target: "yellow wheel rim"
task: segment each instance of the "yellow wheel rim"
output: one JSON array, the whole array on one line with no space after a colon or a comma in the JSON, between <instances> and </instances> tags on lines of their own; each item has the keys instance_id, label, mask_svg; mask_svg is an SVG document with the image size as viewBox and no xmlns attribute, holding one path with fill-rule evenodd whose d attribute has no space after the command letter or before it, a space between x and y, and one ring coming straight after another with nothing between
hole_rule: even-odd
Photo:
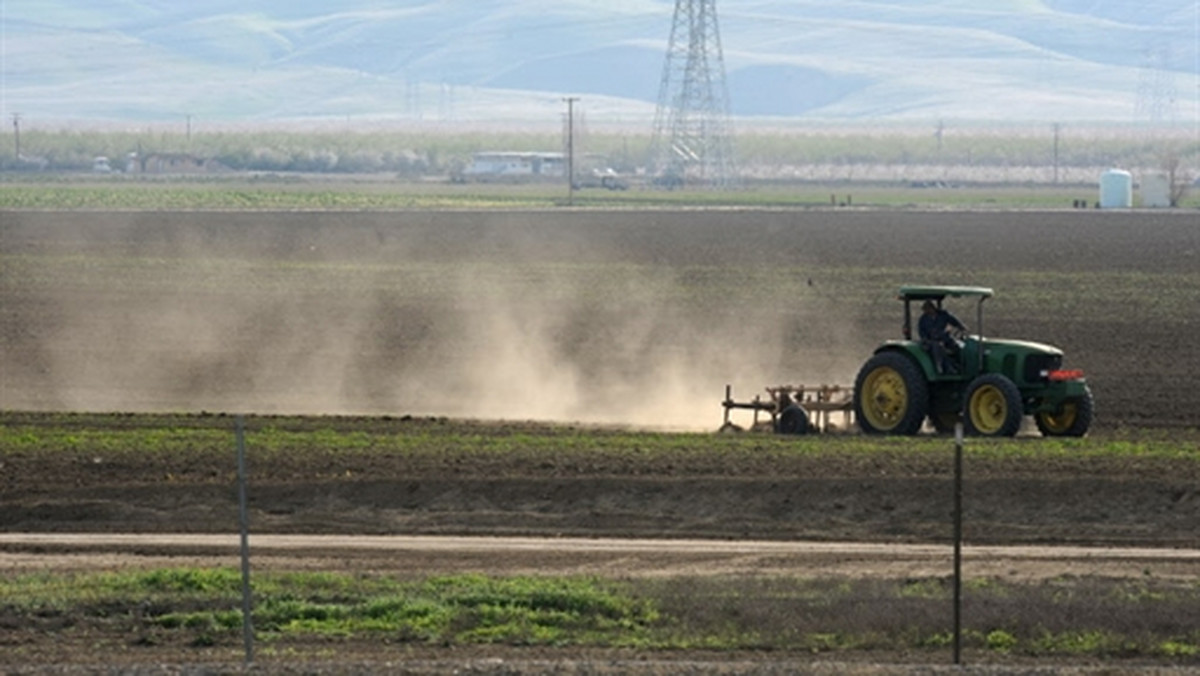
<instances>
[{"instance_id":1,"label":"yellow wheel rim","mask_svg":"<svg viewBox=\"0 0 1200 676\"><path fill-rule=\"evenodd\" d=\"M1003 426L1008 415L1008 404L1002 391L994 385L983 385L973 393L968 403L968 412L973 425L978 432L986 435L998 433Z\"/></svg>"},{"instance_id":2,"label":"yellow wheel rim","mask_svg":"<svg viewBox=\"0 0 1200 676\"><path fill-rule=\"evenodd\" d=\"M1073 402L1068 402L1063 404L1061 411L1058 415L1047 413L1040 413L1039 417L1042 424L1048 431L1059 434L1067 432L1071 428L1075 421L1077 416L1077 405Z\"/></svg>"},{"instance_id":3,"label":"yellow wheel rim","mask_svg":"<svg viewBox=\"0 0 1200 676\"><path fill-rule=\"evenodd\" d=\"M894 368L882 366L871 371L863 382L862 409L863 415L874 429L881 431L888 431L898 426L907 409L908 392L904 379Z\"/></svg>"}]
</instances>

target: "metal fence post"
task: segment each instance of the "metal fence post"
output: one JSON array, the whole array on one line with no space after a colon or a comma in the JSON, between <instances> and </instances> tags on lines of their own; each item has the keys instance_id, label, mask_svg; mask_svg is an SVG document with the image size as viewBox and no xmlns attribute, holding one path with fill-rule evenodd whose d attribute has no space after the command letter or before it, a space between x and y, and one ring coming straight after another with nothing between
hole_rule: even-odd
<instances>
[{"instance_id":1,"label":"metal fence post","mask_svg":"<svg viewBox=\"0 0 1200 676\"><path fill-rule=\"evenodd\" d=\"M253 663L253 647L252 606L250 580L250 569L248 535L248 515L246 481L244 417L239 414L236 420L237 466L239 505L240 535L242 579L242 605L245 664Z\"/></svg>"},{"instance_id":2,"label":"metal fence post","mask_svg":"<svg viewBox=\"0 0 1200 676\"><path fill-rule=\"evenodd\" d=\"M963 424L960 419L955 425L954 495L953 522L954 555L953 592L953 664L961 665L961 633L962 550L963 444Z\"/></svg>"}]
</instances>

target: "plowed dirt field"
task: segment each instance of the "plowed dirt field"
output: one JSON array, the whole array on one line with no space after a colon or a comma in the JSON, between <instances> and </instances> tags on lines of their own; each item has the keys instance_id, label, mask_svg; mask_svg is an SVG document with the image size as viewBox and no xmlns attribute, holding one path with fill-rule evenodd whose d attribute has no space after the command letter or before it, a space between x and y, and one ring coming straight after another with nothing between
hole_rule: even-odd
<instances>
[{"instance_id":1,"label":"plowed dirt field","mask_svg":"<svg viewBox=\"0 0 1200 676\"><path fill-rule=\"evenodd\" d=\"M858 368L879 341L899 336L901 306L892 298L901 283L973 284L994 287L981 328L971 306L950 307L972 328L988 335L1048 342L1067 351L1066 367L1084 369L1095 394L1102 426L1194 427L1200 404L1200 353L1193 348L1200 314L1200 216L1193 212L611 211L250 213L246 212L0 213L0 360L2 409L397 414L573 421L716 429L724 384L746 397L780 382L851 384Z\"/></svg>"},{"instance_id":2,"label":"plowed dirt field","mask_svg":"<svg viewBox=\"0 0 1200 676\"><path fill-rule=\"evenodd\" d=\"M307 452L256 466L261 527L283 533L493 533L923 541L942 534L942 507L925 499L945 481L945 467L879 456L866 463L847 455L779 459L712 450L709 436L685 437L679 453L571 455L547 463L541 455L483 457L463 448L465 435L516 437L573 447L589 436L601 447L615 432L611 427L548 428L532 423L471 423L464 418L502 418L716 430L724 384L747 397L769 383L849 383L875 343L896 334L901 316L894 289L911 282L993 285L982 328L970 307L956 309L974 331L1050 342L1067 351L1066 366L1085 370L1098 402L1094 437L1178 439L1181 448L1195 449L1200 373L1200 216L1175 212L561 211L524 212L255 213L5 212L0 220L0 403L7 424L19 424L24 411L221 412L385 415L390 417L260 419L251 426L432 435L445 451L414 466L390 453L360 453L351 462ZM1056 457L1055 461L976 466L989 507L978 543L1086 542L1151 545L1196 543L1195 463L1188 458L1143 467L1126 459ZM199 453L185 466L91 458L64 452L53 457L6 459L4 529L220 531L229 516L210 506L224 490L222 459ZM196 415L147 421L109 417L75 419L77 426L230 426L230 419Z\"/></svg>"}]
</instances>

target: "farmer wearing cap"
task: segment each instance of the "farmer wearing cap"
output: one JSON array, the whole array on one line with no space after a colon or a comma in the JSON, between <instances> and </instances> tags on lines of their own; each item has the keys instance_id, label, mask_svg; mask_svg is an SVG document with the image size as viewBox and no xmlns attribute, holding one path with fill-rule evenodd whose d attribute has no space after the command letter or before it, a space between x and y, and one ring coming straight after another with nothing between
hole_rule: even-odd
<instances>
[{"instance_id":1,"label":"farmer wearing cap","mask_svg":"<svg viewBox=\"0 0 1200 676\"><path fill-rule=\"evenodd\" d=\"M965 326L951 313L938 307L932 300L925 300L922 306L922 314L918 323L919 338L923 347L930 352L936 369L939 374L945 373L949 370L957 371L956 365L948 359L947 348L957 349L958 345L948 331L948 327L954 327L962 331L966 330Z\"/></svg>"}]
</instances>

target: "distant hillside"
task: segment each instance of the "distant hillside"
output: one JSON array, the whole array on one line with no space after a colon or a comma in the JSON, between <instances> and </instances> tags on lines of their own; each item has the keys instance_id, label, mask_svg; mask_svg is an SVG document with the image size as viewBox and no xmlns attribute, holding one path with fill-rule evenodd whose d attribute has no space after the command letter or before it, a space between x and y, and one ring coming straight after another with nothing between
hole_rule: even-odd
<instances>
[{"instance_id":1,"label":"distant hillside","mask_svg":"<svg viewBox=\"0 0 1200 676\"><path fill-rule=\"evenodd\" d=\"M592 120L644 121L653 116L674 3L667 0L416 0L404 2L283 0L174 2L167 0L9 0L3 7L2 115L20 112L25 118L136 121L175 119L188 115L211 121L242 122L350 117L385 120L558 120L565 94L580 95ZM728 83L735 116L859 121L955 119L989 121L1187 121L1197 116L1198 7L1193 0L1099 2L1079 0L996 0L987 3L937 0L868 0L844 3L795 0L723 0L718 6Z\"/></svg>"}]
</instances>

